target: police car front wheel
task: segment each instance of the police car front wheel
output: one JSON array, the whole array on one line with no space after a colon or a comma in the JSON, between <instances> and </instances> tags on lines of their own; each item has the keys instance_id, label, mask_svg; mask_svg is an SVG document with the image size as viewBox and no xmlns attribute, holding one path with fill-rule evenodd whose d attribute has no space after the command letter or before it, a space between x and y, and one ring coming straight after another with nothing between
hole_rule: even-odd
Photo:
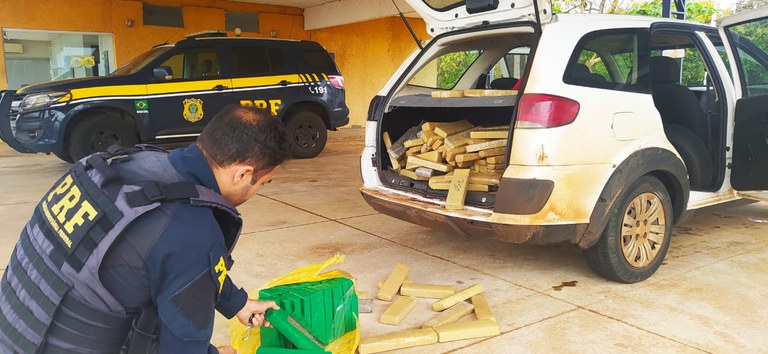
<instances>
[{"instance_id":1,"label":"police car front wheel","mask_svg":"<svg viewBox=\"0 0 768 354\"><path fill-rule=\"evenodd\" d=\"M75 161L74 160L71 155L67 152L54 152L53 154L60 159L64 161L69 163L73 163Z\"/></svg>"},{"instance_id":2,"label":"police car front wheel","mask_svg":"<svg viewBox=\"0 0 768 354\"><path fill-rule=\"evenodd\" d=\"M95 152L104 151L110 146L114 144L118 144L124 146L134 146L138 141L135 129L128 123L116 117L104 115L89 116L75 126L69 140L69 153L73 160L78 160Z\"/></svg>"},{"instance_id":3,"label":"police car front wheel","mask_svg":"<svg viewBox=\"0 0 768 354\"><path fill-rule=\"evenodd\" d=\"M311 158L320 154L326 145L327 137L327 128L322 118L314 112L304 111L295 114L289 117L286 122L286 126L293 157L298 158Z\"/></svg>"}]
</instances>

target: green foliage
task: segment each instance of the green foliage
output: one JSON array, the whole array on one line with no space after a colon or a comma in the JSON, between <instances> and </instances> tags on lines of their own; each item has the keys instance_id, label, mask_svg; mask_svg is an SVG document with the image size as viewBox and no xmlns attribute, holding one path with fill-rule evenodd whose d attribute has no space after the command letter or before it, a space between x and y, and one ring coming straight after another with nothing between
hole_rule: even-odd
<instances>
[{"instance_id":1,"label":"green foliage","mask_svg":"<svg viewBox=\"0 0 768 354\"><path fill-rule=\"evenodd\" d=\"M762 7L768 6L768 0L738 0L735 5L736 13L741 12Z\"/></svg>"},{"instance_id":2,"label":"green foliage","mask_svg":"<svg viewBox=\"0 0 768 354\"><path fill-rule=\"evenodd\" d=\"M617 1L596 0L592 1L586 0L553 0L553 13L571 12L582 13L612 13L661 17L662 7L662 0L657 0L646 1L644 0L634 0L627 4ZM713 14L717 19L728 14L728 10L717 7L712 0L704 0L692 1L688 0L686 7L686 20L708 24L711 23ZM749 2L751 7L754 2L763 2L768 3L768 0L741 0L746 3Z\"/></svg>"},{"instance_id":3,"label":"green foliage","mask_svg":"<svg viewBox=\"0 0 768 354\"><path fill-rule=\"evenodd\" d=\"M465 51L446 54L438 58L437 69L438 88L443 89L452 89L458 82L472 63L478 58L481 53L479 50L473 50L471 51Z\"/></svg>"},{"instance_id":4,"label":"green foliage","mask_svg":"<svg viewBox=\"0 0 768 354\"><path fill-rule=\"evenodd\" d=\"M646 1L639 3L634 3L628 8L622 11L623 14L636 15L650 16L655 17L661 17L662 7L661 0L654 0L652 1Z\"/></svg>"},{"instance_id":5,"label":"green foliage","mask_svg":"<svg viewBox=\"0 0 768 354\"><path fill-rule=\"evenodd\" d=\"M726 11L716 8L712 1L688 1L686 7L686 20L707 24L711 24L713 17L716 18L724 17Z\"/></svg>"},{"instance_id":6,"label":"green foliage","mask_svg":"<svg viewBox=\"0 0 768 354\"><path fill-rule=\"evenodd\" d=\"M685 48L685 56L683 60L682 76L679 84L689 87L702 86L707 86L706 77L706 70L703 62L699 55L698 51L690 48Z\"/></svg>"},{"instance_id":7,"label":"green foliage","mask_svg":"<svg viewBox=\"0 0 768 354\"><path fill-rule=\"evenodd\" d=\"M731 32L740 38L740 41L749 42L755 46L754 50L758 50L768 54L768 20L762 20L728 28ZM739 54L746 78L747 85L763 85L768 84L768 68L763 67L757 60L743 50L739 50ZM743 47L743 43L738 46Z\"/></svg>"},{"instance_id":8,"label":"green foliage","mask_svg":"<svg viewBox=\"0 0 768 354\"><path fill-rule=\"evenodd\" d=\"M662 0L631 0L628 4L618 0L552 0L553 13L615 13L661 17L662 7ZM714 0L688 0L686 6L686 20L706 24L710 24L714 18L721 18L731 14L731 10L718 7ZM681 84L689 86L701 86L706 85L706 72L704 64L698 52L691 48L685 48L685 56L682 60L682 71ZM733 33L751 42L763 52L768 54L768 20L764 20L732 28ZM747 85L768 85L768 69L741 49L740 54L746 78ZM591 72L599 74L610 80L608 72L598 56L594 53L589 51L582 51L579 61L589 67ZM736 12L746 11L768 6L768 0L737 0L735 6ZM620 54L616 53L613 59L617 64L622 76L628 75L632 57L623 58ZM724 54L724 48L717 48L726 63L727 59ZM625 80L625 78L613 78L612 81ZM657 52L652 55L661 55Z\"/></svg>"},{"instance_id":9,"label":"green foliage","mask_svg":"<svg viewBox=\"0 0 768 354\"><path fill-rule=\"evenodd\" d=\"M605 78L610 81L610 76L607 69L599 56L595 53L591 51L587 50L583 50L580 55L578 62L583 64L587 66L590 70L590 72L599 74Z\"/></svg>"}]
</instances>

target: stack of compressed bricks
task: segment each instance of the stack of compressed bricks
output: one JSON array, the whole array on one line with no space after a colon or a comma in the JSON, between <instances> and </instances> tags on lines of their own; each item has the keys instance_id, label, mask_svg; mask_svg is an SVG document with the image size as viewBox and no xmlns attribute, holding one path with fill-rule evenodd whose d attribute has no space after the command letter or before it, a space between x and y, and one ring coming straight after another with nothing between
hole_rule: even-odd
<instances>
[{"instance_id":1,"label":"stack of compressed bricks","mask_svg":"<svg viewBox=\"0 0 768 354\"><path fill-rule=\"evenodd\" d=\"M475 191L482 192L494 192L498 187L500 178L505 166L504 162L508 141L509 126L477 127L465 120L453 122L427 122L406 131L397 141L393 142L387 131L383 133L383 139L392 166L401 176L416 180L427 181L431 190L449 190L446 206L447 209L462 209L467 192Z\"/></svg>"},{"instance_id":2,"label":"stack of compressed bricks","mask_svg":"<svg viewBox=\"0 0 768 354\"><path fill-rule=\"evenodd\" d=\"M416 284L408 278L409 266L398 263L386 280L381 284L377 299L393 303L381 314L380 323L397 326L415 307L417 298L440 299L432 304L432 309L439 313L422 324L421 328L398 331L375 337L363 338L358 349L361 354L366 354L445 342L498 335L500 331L486 297L482 294L484 290L481 284L475 284L457 292L453 286L424 284ZM464 321L459 321L470 316L473 312L475 318Z\"/></svg>"}]
</instances>

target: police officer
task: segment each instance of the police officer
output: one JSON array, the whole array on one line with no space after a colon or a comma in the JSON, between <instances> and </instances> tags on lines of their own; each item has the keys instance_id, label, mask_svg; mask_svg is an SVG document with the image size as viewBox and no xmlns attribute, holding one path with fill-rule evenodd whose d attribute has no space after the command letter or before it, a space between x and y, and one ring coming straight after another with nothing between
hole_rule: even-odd
<instances>
[{"instance_id":1,"label":"police officer","mask_svg":"<svg viewBox=\"0 0 768 354\"><path fill-rule=\"evenodd\" d=\"M274 303L251 300L243 289L235 286L228 274L232 261L230 255L240 233L242 221L235 207L252 198L263 184L269 183L287 154L282 124L261 111L237 106L226 108L207 125L195 144L168 153L149 146L98 153L75 163L43 197L21 234L0 284L0 352L39 353L235 353L229 346L216 348L209 343L213 330L214 308L228 318L235 316L244 324L265 325L263 314L268 308L278 308Z\"/></svg>"}]
</instances>

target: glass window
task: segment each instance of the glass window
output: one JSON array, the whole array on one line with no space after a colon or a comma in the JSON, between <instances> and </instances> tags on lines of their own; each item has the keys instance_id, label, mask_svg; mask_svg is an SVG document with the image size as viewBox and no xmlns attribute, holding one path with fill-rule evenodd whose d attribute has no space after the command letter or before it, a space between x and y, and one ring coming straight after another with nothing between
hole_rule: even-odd
<instances>
[{"instance_id":1,"label":"glass window","mask_svg":"<svg viewBox=\"0 0 768 354\"><path fill-rule=\"evenodd\" d=\"M127 75L132 74L137 72L152 61L170 49L170 47L158 47L144 53L124 64L113 72L111 75Z\"/></svg>"},{"instance_id":2,"label":"glass window","mask_svg":"<svg viewBox=\"0 0 768 354\"><path fill-rule=\"evenodd\" d=\"M284 68L284 55L282 49L247 46L242 47L232 47L231 51L233 60L234 76L239 77L253 76L266 74Z\"/></svg>"},{"instance_id":3,"label":"glass window","mask_svg":"<svg viewBox=\"0 0 768 354\"><path fill-rule=\"evenodd\" d=\"M768 93L768 31L764 30L768 27L768 20L762 19L727 27L726 30L732 43L737 48L736 55L736 60L739 67L742 78L742 90L745 97Z\"/></svg>"},{"instance_id":4,"label":"glass window","mask_svg":"<svg viewBox=\"0 0 768 354\"><path fill-rule=\"evenodd\" d=\"M151 25L182 28L184 27L183 15L181 7L154 5L143 3L143 21L144 25Z\"/></svg>"},{"instance_id":5,"label":"glass window","mask_svg":"<svg viewBox=\"0 0 768 354\"><path fill-rule=\"evenodd\" d=\"M649 92L649 87L647 75L647 52L642 48L647 48L647 41L643 44L645 32L641 30L609 30L589 33L581 39L572 55L563 78L564 82L570 84L598 88L638 92Z\"/></svg>"},{"instance_id":6,"label":"glass window","mask_svg":"<svg viewBox=\"0 0 768 354\"><path fill-rule=\"evenodd\" d=\"M409 83L411 85L448 90L453 89L469 68L482 53L480 50L469 50L465 51L460 51L444 54L436 58L419 70Z\"/></svg>"},{"instance_id":7,"label":"glass window","mask_svg":"<svg viewBox=\"0 0 768 354\"><path fill-rule=\"evenodd\" d=\"M326 51L317 49L319 50L307 50L301 51L300 56L307 68L313 71L330 72L335 72L335 64L330 57Z\"/></svg>"},{"instance_id":8,"label":"glass window","mask_svg":"<svg viewBox=\"0 0 768 354\"><path fill-rule=\"evenodd\" d=\"M462 5L467 1L464 0L423 0L427 5L433 9L441 11L449 10L450 9Z\"/></svg>"},{"instance_id":9,"label":"glass window","mask_svg":"<svg viewBox=\"0 0 768 354\"><path fill-rule=\"evenodd\" d=\"M238 12L226 11L225 14L225 29L228 31L233 31L237 28L239 28L244 32L260 33L259 20L259 15L255 13Z\"/></svg>"},{"instance_id":10,"label":"glass window","mask_svg":"<svg viewBox=\"0 0 768 354\"><path fill-rule=\"evenodd\" d=\"M267 48L267 53L269 57L270 65L272 72L276 72L285 69L286 65L285 60L284 50L279 48ZM331 69L326 71L332 71Z\"/></svg>"},{"instance_id":11,"label":"glass window","mask_svg":"<svg viewBox=\"0 0 768 354\"><path fill-rule=\"evenodd\" d=\"M53 31L25 30L4 28L2 41L5 54L5 62L8 84L8 88L15 90L30 84L76 78L82 78L109 75L115 67L113 38L111 34Z\"/></svg>"},{"instance_id":12,"label":"glass window","mask_svg":"<svg viewBox=\"0 0 768 354\"><path fill-rule=\"evenodd\" d=\"M491 69L488 76L489 82L489 87L494 88L492 84L494 80L511 78L520 79L525 69L530 51L530 47L524 46L526 47L519 47L512 50L500 59Z\"/></svg>"},{"instance_id":13,"label":"glass window","mask_svg":"<svg viewBox=\"0 0 768 354\"><path fill-rule=\"evenodd\" d=\"M193 48L188 49L165 60L161 65L168 69L174 80L182 80L201 79L209 77L219 77L219 62L217 54L214 48Z\"/></svg>"}]
</instances>

